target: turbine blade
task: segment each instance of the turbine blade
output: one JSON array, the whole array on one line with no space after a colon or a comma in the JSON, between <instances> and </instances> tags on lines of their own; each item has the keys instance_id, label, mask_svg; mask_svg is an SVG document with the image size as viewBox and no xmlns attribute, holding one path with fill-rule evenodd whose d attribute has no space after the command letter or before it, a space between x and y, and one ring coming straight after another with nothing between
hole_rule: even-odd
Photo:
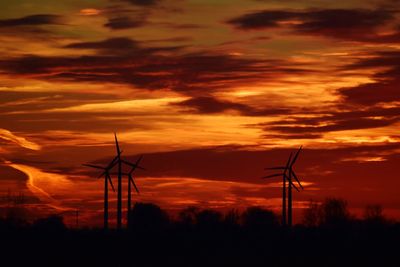
<instances>
[{"instance_id":1,"label":"turbine blade","mask_svg":"<svg viewBox=\"0 0 400 267\"><path fill-rule=\"evenodd\" d=\"M300 191L296 185L291 181L290 182L294 189L298 192L300 192Z\"/></svg>"},{"instance_id":2,"label":"turbine blade","mask_svg":"<svg viewBox=\"0 0 400 267\"><path fill-rule=\"evenodd\" d=\"M81 164L84 166L93 168L97 169L101 169L103 170L106 168L103 168L103 167L91 164Z\"/></svg>"},{"instance_id":3,"label":"turbine blade","mask_svg":"<svg viewBox=\"0 0 400 267\"><path fill-rule=\"evenodd\" d=\"M137 166L135 167L143 170L146 170L140 166L139 165L139 164L143 157L143 155L140 155L135 164Z\"/></svg>"},{"instance_id":4,"label":"turbine blade","mask_svg":"<svg viewBox=\"0 0 400 267\"><path fill-rule=\"evenodd\" d=\"M124 160L122 160L120 161L127 165L133 168L131 170L130 172L132 173L136 168L144 170L146 169L142 167L135 164L136 163L131 163L131 162Z\"/></svg>"},{"instance_id":5,"label":"turbine blade","mask_svg":"<svg viewBox=\"0 0 400 267\"><path fill-rule=\"evenodd\" d=\"M270 175L262 177L263 178L270 178L280 176L282 176L282 174L274 174Z\"/></svg>"},{"instance_id":6,"label":"turbine blade","mask_svg":"<svg viewBox=\"0 0 400 267\"><path fill-rule=\"evenodd\" d=\"M291 159L293 155L293 153L290 153L289 157L284 169L284 174L285 176L288 169Z\"/></svg>"},{"instance_id":7,"label":"turbine blade","mask_svg":"<svg viewBox=\"0 0 400 267\"><path fill-rule=\"evenodd\" d=\"M112 180L109 174L107 172L106 177L106 178L110 184L112 188L113 192L115 192L115 189L113 185Z\"/></svg>"},{"instance_id":8,"label":"turbine blade","mask_svg":"<svg viewBox=\"0 0 400 267\"><path fill-rule=\"evenodd\" d=\"M132 183L137 193L139 194L139 191L134 181L132 176L130 174L129 177L131 183Z\"/></svg>"},{"instance_id":9,"label":"turbine blade","mask_svg":"<svg viewBox=\"0 0 400 267\"><path fill-rule=\"evenodd\" d=\"M136 165L135 164L125 160L121 159L121 162L129 166L137 168L136 167Z\"/></svg>"},{"instance_id":10,"label":"turbine blade","mask_svg":"<svg viewBox=\"0 0 400 267\"><path fill-rule=\"evenodd\" d=\"M114 158L109 164L107 167L108 170L112 169L117 163L118 161L119 156L118 156L114 157Z\"/></svg>"},{"instance_id":11,"label":"turbine blade","mask_svg":"<svg viewBox=\"0 0 400 267\"><path fill-rule=\"evenodd\" d=\"M139 164L143 157L143 155L140 155L136 162L136 166L139 166Z\"/></svg>"},{"instance_id":12,"label":"turbine blade","mask_svg":"<svg viewBox=\"0 0 400 267\"><path fill-rule=\"evenodd\" d=\"M302 190L304 190L304 188L298 178L294 171L292 171L293 176Z\"/></svg>"},{"instance_id":13,"label":"turbine blade","mask_svg":"<svg viewBox=\"0 0 400 267\"><path fill-rule=\"evenodd\" d=\"M113 172L108 174L114 175L118 175L120 173L116 172ZM121 175L129 175L129 173L121 172Z\"/></svg>"},{"instance_id":14,"label":"turbine blade","mask_svg":"<svg viewBox=\"0 0 400 267\"><path fill-rule=\"evenodd\" d=\"M117 135L118 134L114 133L115 138L115 142L117 151L117 154L120 155L121 153L119 146L118 139L117 140Z\"/></svg>"},{"instance_id":15,"label":"turbine blade","mask_svg":"<svg viewBox=\"0 0 400 267\"><path fill-rule=\"evenodd\" d=\"M266 170L278 170L287 168L282 166L280 167L269 167L263 168Z\"/></svg>"},{"instance_id":16,"label":"turbine blade","mask_svg":"<svg viewBox=\"0 0 400 267\"><path fill-rule=\"evenodd\" d=\"M301 150L302 150L302 146L300 146L300 147L296 153L294 158L293 159L293 160L290 165L290 167L292 167L296 161Z\"/></svg>"},{"instance_id":17,"label":"turbine blade","mask_svg":"<svg viewBox=\"0 0 400 267\"><path fill-rule=\"evenodd\" d=\"M294 184L292 180L292 176L290 176L294 173L290 170L289 172L289 176L285 176L287 175L284 176L289 180L289 182L298 193L299 191L298 187Z\"/></svg>"}]
</instances>

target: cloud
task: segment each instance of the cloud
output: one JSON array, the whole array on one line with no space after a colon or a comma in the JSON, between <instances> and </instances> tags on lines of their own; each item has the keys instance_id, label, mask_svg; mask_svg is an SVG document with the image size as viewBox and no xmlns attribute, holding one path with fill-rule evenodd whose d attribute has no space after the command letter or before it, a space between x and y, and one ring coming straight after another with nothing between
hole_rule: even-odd
<instances>
[{"instance_id":1,"label":"cloud","mask_svg":"<svg viewBox=\"0 0 400 267\"><path fill-rule=\"evenodd\" d=\"M278 126L268 127L268 130L272 130L287 133L291 133L295 134L302 133L319 133L339 131L350 130L363 129L376 128L383 127L391 125L400 121L400 117L396 117L391 119L381 119L361 118L357 119L335 120L329 121L330 124L321 126ZM328 121L320 121L326 123Z\"/></svg>"},{"instance_id":2,"label":"cloud","mask_svg":"<svg viewBox=\"0 0 400 267\"><path fill-rule=\"evenodd\" d=\"M109 18L108 21L104 26L114 30L119 30L132 28L136 28L144 25L145 23L146 22L142 19L135 19L128 17L117 17L113 18Z\"/></svg>"},{"instance_id":3,"label":"cloud","mask_svg":"<svg viewBox=\"0 0 400 267\"><path fill-rule=\"evenodd\" d=\"M282 114L287 114L291 112L290 109L281 108L259 109L254 108L248 105L225 100L220 100L210 96L203 97L194 97L184 101L177 103L172 104L175 105L188 108L193 109L198 113L204 114L221 113L225 111L231 110L239 112L241 115L250 116L260 116Z\"/></svg>"},{"instance_id":4,"label":"cloud","mask_svg":"<svg viewBox=\"0 0 400 267\"><path fill-rule=\"evenodd\" d=\"M101 41L93 42L82 42L74 43L64 46L64 48L80 50L78 49L89 49L97 51L100 56L105 54L110 56L122 54L125 55L129 55L130 57L137 56L149 56L155 53L164 52L177 51L184 48L183 46L174 46L152 47L143 47L142 43L132 39L124 37L117 37L113 38L107 39Z\"/></svg>"},{"instance_id":5,"label":"cloud","mask_svg":"<svg viewBox=\"0 0 400 267\"><path fill-rule=\"evenodd\" d=\"M0 27L9 27L24 26L43 25L56 24L60 24L60 22L61 16L57 15L47 14L40 14L36 15L32 15L20 18L12 19L6 19L0 20Z\"/></svg>"},{"instance_id":6,"label":"cloud","mask_svg":"<svg viewBox=\"0 0 400 267\"><path fill-rule=\"evenodd\" d=\"M390 10L378 9L379 10L357 9L308 9L306 10L293 10L289 11L277 10L267 10L250 13L232 19L227 22L242 30L277 28L287 28L298 34L312 35L365 42L381 42L383 43L400 41L400 31L388 34L381 34L379 28L386 25L390 22L395 21L395 12Z\"/></svg>"},{"instance_id":7,"label":"cloud","mask_svg":"<svg viewBox=\"0 0 400 267\"><path fill-rule=\"evenodd\" d=\"M129 84L139 88L153 90L168 89L187 94L191 94L197 91L225 89L234 85L243 85L252 82L274 80L287 75L310 73L306 65L280 60L253 59L224 54L217 54L210 51L205 51L201 53L182 53L182 46L162 47L147 47L127 38L114 38L96 42L84 42L71 44L65 47L71 49L93 49L97 54L88 56L47 56L25 55L18 58L0 59L0 69L3 73L43 80L85 82Z\"/></svg>"},{"instance_id":8,"label":"cloud","mask_svg":"<svg viewBox=\"0 0 400 267\"><path fill-rule=\"evenodd\" d=\"M345 102L350 103L364 105L374 105L380 103L387 103L400 101L400 92L399 88L400 80L400 52L396 51L392 51L390 52L379 52L374 55L361 59L356 62L345 67L345 69L353 71L369 69L378 70L373 77L376 81L374 82L358 85L358 86L342 88L338 89L338 93L342 96Z\"/></svg>"},{"instance_id":9,"label":"cloud","mask_svg":"<svg viewBox=\"0 0 400 267\"><path fill-rule=\"evenodd\" d=\"M188 107L196 109L199 113L217 113L222 112L226 110L237 110L242 111L242 110L246 111L251 109L249 106L242 104L232 102L228 101L224 101L218 100L212 97L195 97L197 98L192 98L179 103L174 105L176 105L186 107Z\"/></svg>"},{"instance_id":10,"label":"cloud","mask_svg":"<svg viewBox=\"0 0 400 267\"><path fill-rule=\"evenodd\" d=\"M400 101L400 91L399 89L400 79L393 79L395 80L363 84L355 87L342 88L338 91L343 97L346 102L359 104L364 105L372 105L380 103L386 103L391 102Z\"/></svg>"},{"instance_id":11,"label":"cloud","mask_svg":"<svg viewBox=\"0 0 400 267\"><path fill-rule=\"evenodd\" d=\"M40 150L41 148L41 146L40 145L26 139L26 138L18 136L9 131L5 129L1 129L0 127L0 139L2 139L13 143L18 145L18 146L32 150Z\"/></svg>"},{"instance_id":12,"label":"cloud","mask_svg":"<svg viewBox=\"0 0 400 267\"><path fill-rule=\"evenodd\" d=\"M130 3L134 5L141 6L152 6L156 5L161 1L159 0L121 0L129 3Z\"/></svg>"},{"instance_id":13,"label":"cloud","mask_svg":"<svg viewBox=\"0 0 400 267\"><path fill-rule=\"evenodd\" d=\"M361 111L347 111L342 112L336 111L326 112L320 115L314 114L310 117L311 113L303 117L299 116L295 118L261 124L264 128L264 132L276 131L285 134L285 138L296 137L299 135L303 138L310 139L319 138L324 133L349 130L353 130L377 128L389 126L400 122L400 107L388 108L373 108Z\"/></svg>"},{"instance_id":14,"label":"cloud","mask_svg":"<svg viewBox=\"0 0 400 267\"><path fill-rule=\"evenodd\" d=\"M229 23L240 29L259 29L279 27L279 21L284 21L284 20L297 18L302 16L302 13L298 12L294 12L275 10L266 10L258 12L251 13L237 17L227 21Z\"/></svg>"},{"instance_id":15,"label":"cloud","mask_svg":"<svg viewBox=\"0 0 400 267\"><path fill-rule=\"evenodd\" d=\"M396 50L391 50L393 51L378 51L374 53L373 53L367 57L364 57L360 59L354 63L347 65L343 68L349 70L360 69L365 69L383 67L390 67L392 71L393 70L399 71L400 67L400 62L399 64L400 56L400 52ZM387 72L380 73L382 74L386 74L389 72L385 71Z\"/></svg>"},{"instance_id":16,"label":"cloud","mask_svg":"<svg viewBox=\"0 0 400 267\"><path fill-rule=\"evenodd\" d=\"M103 52L114 53L118 52L118 50L131 52L133 50L139 50L139 43L136 41L129 38L122 37L118 37L116 38L112 38L101 41L95 42L83 42L73 43L65 46L65 48L74 49L87 49L100 50L102 54Z\"/></svg>"}]
</instances>

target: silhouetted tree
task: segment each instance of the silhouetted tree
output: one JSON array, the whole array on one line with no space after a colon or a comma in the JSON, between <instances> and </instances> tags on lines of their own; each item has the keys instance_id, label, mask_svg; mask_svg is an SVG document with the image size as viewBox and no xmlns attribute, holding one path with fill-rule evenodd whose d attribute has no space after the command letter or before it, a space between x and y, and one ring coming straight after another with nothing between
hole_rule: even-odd
<instances>
[{"instance_id":1,"label":"silhouetted tree","mask_svg":"<svg viewBox=\"0 0 400 267\"><path fill-rule=\"evenodd\" d=\"M278 217L271 211L256 207L249 208L242 213L240 219L241 224L232 229L226 226L230 224L235 225L238 220L238 210L232 210L223 215L213 210L202 210L192 207L185 210L175 227L164 227L169 224L167 214L154 204L137 203L132 211L136 231L103 231L99 229L65 229L61 217L52 216L38 220L31 227L27 226L23 228L11 227L4 220L0 220L0 235L3 246L1 257L6 266L161 266L305 266L309 267L318 266L396 266L398 247L394 245L400 238L400 224L368 224L355 221L338 228L328 227L321 225L312 230L297 226L288 231L280 231ZM324 222L333 222L352 219L347 210L347 203L340 199L327 199L321 205L311 201L310 206L313 210L310 222L315 223L315 214L318 214L318 222L324 218ZM382 209L375 205L367 208L365 220L373 220L382 216ZM188 232L181 220L194 224Z\"/></svg>"},{"instance_id":2,"label":"silhouetted tree","mask_svg":"<svg viewBox=\"0 0 400 267\"><path fill-rule=\"evenodd\" d=\"M277 217L274 212L258 207L248 207L242 214L242 218L243 226L250 229L257 230L264 230L269 229L275 227L279 225L279 221Z\"/></svg>"},{"instance_id":3,"label":"silhouetted tree","mask_svg":"<svg viewBox=\"0 0 400 267\"><path fill-rule=\"evenodd\" d=\"M380 224L385 222L386 220L383 214L383 209L381 205L367 205L364 211L364 219L367 223L374 224Z\"/></svg>"},{"instance_id":4,"label":"silhouetted tree","mask_svg":"<svg viewBox=\"0 0 400 267\"><path fill-rule=\"evenodd\" d=\"M234 209L230 209L225 215L223 220L225 225L230 227L234 227L239 226L240 219L240 215L238 211L239 210Z\"/></svg>"},{"instance_id":5,"label":"silhouetted tree","mask_svg":"<svg viewBox=\"0 0 400 267\"><path fill-rule=\"evenodd\" d=\"M27 209L22 206L8 206L10 207L6 207L6 210L5 219L8 223L9 224L14 226L15 227L23 227L27 225L28 225L28 218L29 218Z\"/></svg>"},{"instance_id":6,"label":"silhouetted tree","mask_svg":"<svg viewBox=\"0 0 400 267\"><path fill-rule=\"evenodd\" d=\"M350 218L350 214L347 207L347 201L337 198L328 198L322 203L321 207L320 218L320 222L325 225L335 226L336 225L341 225L346 223L349 222Z\"/></svg>"},{"instance_id":7,"label":"silhouetted tree","mask_svg":"<svg viewBox=\"0 0 400 267\"><path fill-rule=\"evenodd\" d=\"M160 230L164 229L168 226L169 222L169 218L166 212L162 210L159 206L149 203L136 203L131 211L128 216L130 216L130 222L129 229L149 231Z\"/></svg>"},{"instance_id":8,"label":"silhouetted tree","mask_svg":"<svg viewBox=\"0 0 400 267\"><path fill-rule=\"evenodd\" d=\"M51 216L44 218L37 219L32 225L33 229L40 231L53 232L59 232L64 231L67 229L65 225L61 216L57 215L51 215Z\"/></svg>"},{"instance_id":9,"label":"silhouetted tree","mask_svg":"<svg viewBox=\"0 0 400 267\"><path fill-rule=\"evenodd\" d=\"M221 213L218 212L214 210L208 209L204 209L206 210L201 210L200 212L196 213L196 222L197 226L203 229L214 229L221 225L221 221L222 217Z\"/></svg>"},{"instance_id":10,"label":"silhouetted tree","mask_svg":"<svg viewBox=\"0 0 400 267\"><path fill-rule=\"evenodd\" d=\"M178 222L187 226L190 225L194 225L196 222L196 215L199 211L199 208L198 208L194 206L190 206L180 211L178 215Z\"/></svg>"},{"instance_id":11,"label":"silhouetted tree","mask_svg":"<svg viewBox=\"0 0 400 267\"><path fill-rule=\"evenodd\" d=\"M320 205L316 202L312 200L310 200L308 206L303 212L303 216L302 221L303 225L307 226L308 227L315 227L319 225L320 221L320 217L321 209Z\"/></svg>"}]
</instances>

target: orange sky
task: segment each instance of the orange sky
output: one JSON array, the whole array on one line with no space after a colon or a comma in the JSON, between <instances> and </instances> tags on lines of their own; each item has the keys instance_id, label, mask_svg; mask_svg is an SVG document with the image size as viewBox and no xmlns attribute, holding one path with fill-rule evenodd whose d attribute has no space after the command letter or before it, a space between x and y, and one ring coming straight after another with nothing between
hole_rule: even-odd
<instances>
[{"instance_id":1,"label":"orange sky","mask_svg":"<svg viewBox=\"0 0 400 267\"><path fill-rule=\"evenodd\" d=\"M119 0L39 1L16 0L0 3L0 104L0 193L23 192L33 213L58 212L69 215L77 209L81 211L83 222L89 224L102 216L102 182L95 179L96 173L81 166L85 162L106 162L114 156L113 132L118 132L125 156L133 160L144 153L143 165L149 170L137 172L137 183L143 193L135 199L154 202L168 209L177 209L190 205L222 209L260 205L279 211L279 180L263 181L264 167L284 164L289 154L301 145L305 148L295 167L307 190L295 194L296 207L301 208L311 198L319 201L328 196L346 197L353 212L359 212L366 204L382 204L388 217L400 218L400 199L397 193L398 175L395 169L400 161L400 95L398 87L400 80L400 14L396 0L345 1L181 0Z\"/></svg>"}]
</instances>

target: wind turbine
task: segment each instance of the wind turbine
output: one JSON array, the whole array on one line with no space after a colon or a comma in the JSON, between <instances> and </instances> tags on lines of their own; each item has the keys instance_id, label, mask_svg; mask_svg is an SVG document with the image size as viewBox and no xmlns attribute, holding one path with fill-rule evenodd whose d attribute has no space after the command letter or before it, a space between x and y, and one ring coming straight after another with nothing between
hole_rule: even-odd
<instances>
[{"instance_id":1,"label":"wind turbine","mask_svg":"<svg viewBox=\"0 0 400 267\"><path fill-rule=\"evenodd\" d=\"M97 169L103 170L103 173L97 178L102 178L100 177L104 176L104 224L104 229L108 229L108 184L110 184L113 191L115 192L115 189L112 182L109 171L115 166L117 160L116 156L106 167L102 167L97 165L89 164L83 164L83 166L85 166Z\"/></svg>"},{"instance_id":2,"label":"wind turbine","mask_svg":"<svg viewBox=\"0 0 400 267\"><path fill-rule=\"evenodd\" d=\"M129 163L131 162L123 161L123 163L124 163L130 166L131 166L131 170L127 173L128 177L128 203L127 208L128 206L127 217L127 225L129 226L130 222L130 218L131 204L132 206L131 199L131 193L132 189L131 186L133 185L138 195L139 193L139 191L136 185L132 176L132 174L137 168L144 169L138 165L143 157L142 154L137 160L135 164Z\"/></svg>"},{"instance_id":3,"label":"wind turbine","mask_svg":"<svg viewBox=\"0 0 400 267\"><path fill-rule=\"evenodd\" d=\"M117 137L116 133L114 133L116 147L117 153L118 174L118 182L117 205L117 229L121 229L122 227L122 163L120 155L121 154Z\"/></svg>"},{"instance_id":4,"label":"wind turbine","mask_svg":"<svg viewBox=\"0 0 400 267\"><path fill-rule=\"evenodd\" d=\"M295 188L298 192L300 191L295 185L292 180L292 176L303 191L304 189L299 180L293 169L293 166L297 159L302 147L300 147L292 160L293 153L291 153L285 166L266 168L264 169L279 170L283 170L283 173L273 174L261 178L271 178L279 176L282 176L283 180L282 203L282 225L286 227L286 222L290 228L292 225L292 188ZM286 180L288 180L288 194L287 201L288 199L287 216L287 221L286 218Z\"/></svg>"},{"instance_id":5,"label":"wind turbine","mask_svg":"<svg viewBox=\"0 0 400 267\"><path fill-rule=\"evenodd\" d=\"M135 190L139 195L139 191L134 181L132 174L136 169L139 169L146 170L142 167L138 165L143 157L142 154L135 163L132 163L128 161L121 159L121 163L122 163L131 167L130 171L126 173L127 172L121 172L121 176L124 175L128 176L128 188L127 207L127 226L129 226L129 214L131 210L132 198L132 184L135 189ZM120 174L118 173L112 173L110 174L116 175Z\"/></svg>"},{"instance_id":6,"label":"wind turbine","mask_svg":"<svg viewBox=\"0 0 400 267\"><path fill-rule=\"evenodd\" d=\"M298 188L296 188L292 182L292 177L295 179L302 191L304 189L297 176L293 169L293 166L297 159L300 152L302 148L302 145L297 152L289 167L289 177L288 196L288 224L290 228L292 225L292 202L293 204L292 197L292 186L299 192Z\"/></svg>"},{"instance_id":7,"label":"wind turbine","mask_svg":"<svg viewBox=\"0 0 400 267\"><path fill-rule=\"evenodd\" d=\"M293 154L291 153L289 157L285 167L283 171L283 173L269 175L261 178L271 178L279 176L282 176L282 219L282 225L285 226L286 226L287 219L286 218L287 213L286 202L286 184L287 176L286 174L288 170L291 159ZM274 168L264 168L267 169L276 169Z\"/></svg>"},{"instance_id":8,"label":"wind turbine","mask_svg":"<svg viewBox=\"0 0 400 267\"><path fill-rule=\"evenodd\" d=\"M138 165L141 159L142 159L142 155L137 161L136 164L134 164L128 161L121 159L120 153L121 154L122 153L120 149L118 140L117 135L118 134L114 133L117 153L116 159L118 166L118 170L117 174L118 178L118 182L117 207L117 229L121 229L122 227L122 175L128 175L128 215L131 208L131 184L133 184L137 192L139 192L133 179L132 176L133 171L137 168L145 170L144 169ZM122 164L129 165L128 166L132 167L132 168L129 173L123 173L122 170Z\"/></svg>"}]
</instances>

